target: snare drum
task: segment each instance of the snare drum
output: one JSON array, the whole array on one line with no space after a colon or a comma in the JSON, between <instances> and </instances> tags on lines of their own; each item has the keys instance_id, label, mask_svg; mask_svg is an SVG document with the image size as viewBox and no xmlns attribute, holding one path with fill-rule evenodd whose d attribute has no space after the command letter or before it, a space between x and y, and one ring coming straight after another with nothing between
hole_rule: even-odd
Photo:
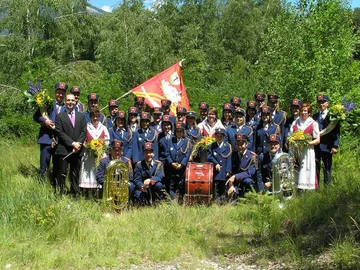
<instances>
[{"instance_id":1,"label":"snare drum","mask_svg":"<svg viewBox=\"0 0 360 270\"><path fill-rule=\"evenodd\" d=\"M210 203L213 197L213 163L199 163L189 162L187 165L185 175L185 191L184 202L187 204L203 203L208 204Z\"/></svg>"}]
</instances>

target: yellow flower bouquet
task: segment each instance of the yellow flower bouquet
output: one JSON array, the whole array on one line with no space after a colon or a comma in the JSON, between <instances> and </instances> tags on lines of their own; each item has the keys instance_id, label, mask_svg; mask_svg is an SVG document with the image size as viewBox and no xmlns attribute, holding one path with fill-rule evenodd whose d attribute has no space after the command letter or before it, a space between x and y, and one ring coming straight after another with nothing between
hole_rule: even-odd
<instances>
[{"instance_id":1,"label":"yellow flower bouquet","mask_svg":"<svg viewBox=\"0 0 360 270\"><path fill-rule=\"evenodd\" d=\"M300 151L307 147L309 142L312 141L312 136L311 138L310 134L305 134L304 131L301 131L300 130L293 132L289 133L289 135L287 139L288 148L292 147Z\"/></svg>"},{"instance_id":2,"label":"yellow flower bouquet","mask_svg":"<svg viewBox=\"0 0 360 270\"><path fill-rule=\"evenodd\" d=\"M196 143L195 144L193 147L192 151L190 155L190 160L194 160L192 159L197 155L198 151L205 150L207 150L210 145L216 141L215 139L209 136L205 136L207 137L202 137L202 139Z\"/></svg>"},{"instance_id":3,"label":"yellow flower bouquet","mask_svg":"<svg viewBox=\"0 0 360 270\"><path fill-rule=\"evenodd\" d=\"M107 147L104 141L100 139L94 139L87 142L84 145L84 146L87 150L89 154L94 156L96 158L95 161L95 166L98 167L100 160L107 149Z\"/></svg>"}]
</instances>

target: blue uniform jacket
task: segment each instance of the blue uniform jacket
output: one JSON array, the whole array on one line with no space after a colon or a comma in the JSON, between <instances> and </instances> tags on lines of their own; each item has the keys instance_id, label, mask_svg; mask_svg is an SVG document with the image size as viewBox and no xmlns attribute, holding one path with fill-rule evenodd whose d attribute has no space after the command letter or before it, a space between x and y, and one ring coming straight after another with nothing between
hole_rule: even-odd
<instances>
[{"instance_id":1,"label":"blue uniform jacket","mask_svg":"<svg viewBox=\"0 0 360 270\"><path fill-rule=\"evenodd\" d=\"M215 168L214 170L214 180L225 180L227 179L226 174L227 173L231 174L232 170L232 148L230 144L226 142L225 141L220 149L218 145L218 144L219 143L215 142L209 146L207 156L207 160L210 162L214 163L214 168L218 163L221 167L221 171L217 171Z\"/></svg>"},{"instance_id":2,"label":"blue uniform jacket","mask_svg":"<svg viewBox=\"0 0 360 270\"><path fill-rule=\"evenodd\" d=\"M109 163L112 159L109 157L105 157L100 160L100 162L98 168L97 167L96 179L99 184L102 185L104 184L105 172L107 167ZM129 182L133 182L133 171L130 159L127 158L123 156L121 156L119 160L120 160L129 166Z\"/></svg>"},{"instance_id":3,"label":"blue uniform jacket","mask_svg":"<svg viewBox=\"0 0 360 270\"><path fill-rule=\"evenodd\" d=\"M132 147L133 153L132 157L133 159L134 164L135 163L144 159L143 152L143 146L146 142L150 142L153 143L154 147L154 160L157 160L159 156L158 153L158 135L157 131L149 129L148 129L146 137L143 129L138 129L133 135L133 149Z\"/></svg>"},{"instance_id":4,"label":"blue uniform jacket","mask_svg":"<svg viewBox=\"0 0 360 270\"><path fill-rule=\"evenodd\" d=\"M272 182L272 164L273 156L271 156L269 152L264 154L263 153L259 155L259 164L261 172L262 180L265 182Z\"/></svg>"},{"instance_id":5,"label":"blue uniform jacket","mask_svg":"<svg viewBox=\"0 0 360 270\"><path fill-rule=\"evenodd\" d=\"M201 133L199 128L192 128L186 127L185 129L186 137L191 141L189 142L193 145L197 142L201 140Z\"/></svg>"},{"instance_id":6,"label":"blue uniform jacket","mask_svg":"<svg viewBox=\"0 0 360 270\"><path fill-rule=\"evenodd\" d=\"M135 185L138 189L142 187L143 185L144 180L149 179L161 183L162 179L164 176L164 170L162 162L158 160L153 160L154 164L151 169L149 169L144 159L136 164L134 171L134 183Z\"/></svg>"},{"instance_id":7,"label":"blue uniform jacket","mask_svg":"<svg viewBox=\"0 0 360 270\"><path fill-rule=\"evenodd\" d=\"M321 136L320 142L321 143L315 146L315 150L319 149L324 152L331 152L332 147L333 148L337 148L339 147L340 139L340 124L338 123L334 129L330 132L327 134L323 136ZM313 119L318 123L320 131L326 128L330 123L331 122L328 113L324 120L321 121L319 112L315 114L313 115Z\"/></svg>"},{"instance_id":8,"label":"blue uniform jacket","mask_svg":"<svg viewBox=\"0 0 360 270\"><path fill-rule=\"evenodd\" d=\"M128 158L130 159L132 156L132 150L133 144L132 140L133 138L133 134L131 130L123 130L123 133L121 137L120 132L121 131L117 128L116 128L113 127L109 129L110 138L110 142L112 142L114 140L118 140L122 142L123 144L123 155Z\"/></svg>"},{"instance_id":9,"label":"blue uniform jacket","mask_svg":"<svg viewBox=\"0 0 360 270\"><path fill-rule=\"evenodd\" d=\"M231 142L230 143L233 149L236 149L236 134L242 134L248 136L248 146L247 148L252 151L254 151L254 134L253 129L245 125L242 126L238 132L238 127L235 125L229 126L231 127L226 128L226 137L225 141Z\"/></svg>"},{"instance_id":10,"label":"blue uniform jacket","mask_svg":"<svg viewBox=\"0 0 360 270\"><path fill-rule=\"evenodd\" d=\"M50 129L49 129L44 125L43 124L47 119L42 116L40 112L40 109L37 109L34 114L33 116L33 120L38 123L41 124L38 137L38 143L40 144L44 144L51 145L52 142L52 138L54 138L54 130ZM56 101L54 100L53 106L52 108L48 110L48 116L51 121L55 124L55 118L58 113L57 114L56 105ZM66 111L65 110L65 106L63 105L60 110L60 112Z\"/></svg>"},{"instance_id":11,"label":"blue uniform jacket","mask_svg":"<svg viewBox=\"0 0 360 270\"><path fill-rule=\"evenodd\" d=\"M167 160L168 164L170 164L174 162L176 162L180 164L185 168L189 160L191 152L191 146L190 142L188 138L181 138L179 144L176 137L172 137L168 145L167 156Z\"/></svg>"},{"instance_id":12,"label":"blue uniform jacket","mask_svg":"<svg viewBox=\"0 0 360 270\"><path fill-rule=\"evenodd\" d=\"M263 125L262 120L257 127L256 131L255 150L256 154L266 153L269 152L268 146L269 136L272 134L279 134L278 126L276 125L270 125L270 127L265 132ZM281 139L280 145L282 145L282 141Z\"/></svg>"},{"instance_id":13,"label":"blue uniform jacket","mask_svg":"<svg viewBox=\"0 0 360 270\"><path fill-rule=\"evenodd\" d=\"M277 111L279 112L276 112L272 119L272 123L278 126L279 126L280 130L280 134L279 135L281 139L281 146L282 148L285 136L285 130L286 114L287 116L286 112L282 111Z\"/></svg>"},{"instance_id":14,"label":"blue uniform jacket","mask_svg":"<svg viewBox=\"0 0 360 270\"><path fill-rule=\"evenodd\" d=\"M108 130L114 126L114 121L115 119L110 116L109 116L107 117L106 117L105 121L105 125Z\"/></svg>"},{"instance_id":15,"label":"blue uniform jacket","mask_svg":"<svg viewBox=\"0 0 360 270\"><path fill-rule=\"evenodd\" d=\"M159 134L158 143L159 141L159 159L162 163L163 161L164 166L167 166L167 152L169 143L170 141L173 136L172 134L168 140L163 132Z\"/></svg>"},{"instance_id":16,"label":"blue uniform jacket","mask_svg":"<svg viewBox=\"0 0 360 270\"><path fill-rule=\"evenodd\" d=\"M253 179L256 183L257 160L257 156L249 151L247 149L242 157L240 157L238 152L236 151L233 152L233 162L234 166L233 167L234 171L233 172L235 175L235 180L237 181L241 181L242 179L249 178Z\"/></svg>"}]
</instances>

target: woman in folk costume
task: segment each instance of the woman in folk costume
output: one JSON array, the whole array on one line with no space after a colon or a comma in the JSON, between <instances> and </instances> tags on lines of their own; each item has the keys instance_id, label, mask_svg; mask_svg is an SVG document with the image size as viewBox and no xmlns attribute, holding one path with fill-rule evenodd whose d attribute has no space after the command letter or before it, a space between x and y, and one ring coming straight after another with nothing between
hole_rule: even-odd
<instances>
[{"instance_id":1,"label":"woman in folk costume","mask_svg":"<svg viewBox=\"0 0 360 270\"><path fill-rule=\"evenodd\" d=\"M318 179L316 179L316 171L315 158L314 145L320 144L320 135L318 123L310 116L312 109L309 104L302 104L300 111L300 116L292 124L290 130L291 132L302 131L306 134L309 134L312 138L312 139L305 148L301 150L298 157L299 165L296 169L295 180L299 189L317 189L318 185Z\"/></svg>"},{"instance_id":2,"label":"woman in folk costume","mask_svg":"<svg viewBox=\"0 0 360 270\"><path fill-rule=\"evenodd\" d=\"M95 189L99 187L96 178L96 168L97 170L96 159L97 157L88 149L83 157L81 167L79 183L79 187L86 189L87 195ZM107 147L109 145L110 137L109 133L106 127L100 121L100 110L96 108L90 111L90 121L87 125L87 134L85 144L91 142L91 140L102 140Z\"/></svg>"},{"instance_id":3,"label":"woman in folk costume","mask_svg":"<svg viewBox=\"0 0 360 270\"><path fill-rule=\"evenodd\" d=\"M202 121L198 126L200 130L202 136L209 136L215 138L215 130L221 128L221 129L225 129L225 128L221 122L222 121L218 119L218 113L216 109L214 108L210 108L208 111L207 118Z\"/></svg>"},{"instance_id":4,"label":"woman in folk costume","mask_svg":"<svg viewBox=\"0 0 360 270\"><path fill-rule=\"evenodd\" d=\"M132 157L132 144L133 132L129 129L128 128L126 118L126 113L123 111L119 111L115 113L114 120L114 126L109 129L110 139L110 143L114 140L118 140L122 142L122 152L125 157L129 159Z\"/></svg>"}]
</instances>

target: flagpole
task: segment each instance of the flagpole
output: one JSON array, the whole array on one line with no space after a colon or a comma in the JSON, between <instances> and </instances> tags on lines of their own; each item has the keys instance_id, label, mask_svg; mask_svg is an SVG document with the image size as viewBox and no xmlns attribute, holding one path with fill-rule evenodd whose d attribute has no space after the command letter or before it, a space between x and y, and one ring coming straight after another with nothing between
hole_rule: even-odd
<instances>
[{"instance_id":1,"label":"flagpole","mask_svg":"<svg viewBox=\"0 0 360 270\"><path fill-rule=\"evenodd\" d=\"M132 91L131 90L129 91L120 97L115 100L117 101L126 96L130 94ZM101 109L99 110L102 111L110 106L107 105Z\"/></svg>"}]
</instances>

